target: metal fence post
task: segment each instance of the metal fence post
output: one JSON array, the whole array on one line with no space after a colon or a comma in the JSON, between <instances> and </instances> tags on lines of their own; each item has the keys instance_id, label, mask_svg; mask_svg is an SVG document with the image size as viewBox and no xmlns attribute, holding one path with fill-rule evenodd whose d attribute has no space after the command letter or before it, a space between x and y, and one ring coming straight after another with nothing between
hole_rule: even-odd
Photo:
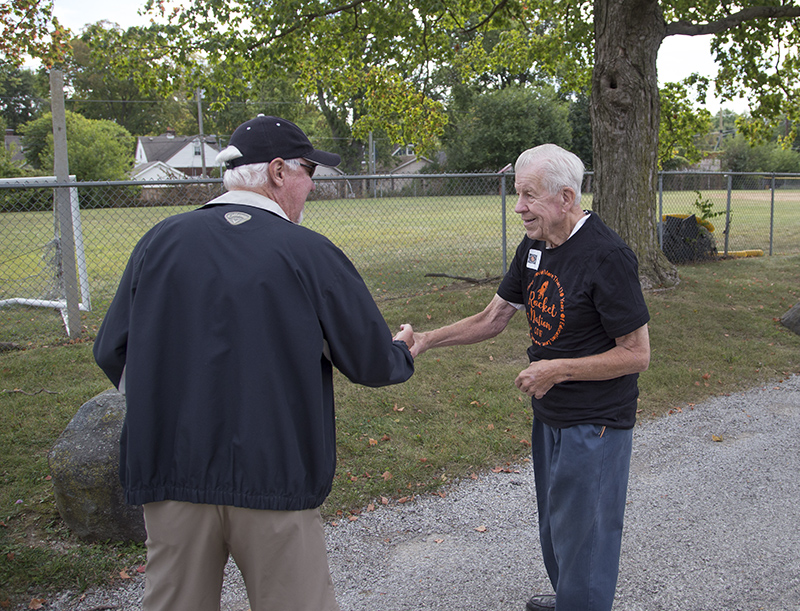
<instances>
[{"instance_id":1,"label":"metal fence post","mask_svg":"<svg viewBox=\"0 0 800 611\"><path fill-rule=\"evenodd\" d=\"M724 256L728 256L729 236L731 220L731 208L732 186L732 174L727 174L727 199L726 212L724 250Z\"/></svg>"},{"instance_id":2,"label":"metal fence post","mask_svg":"<svg viewBox=\"0 0 800 611\"><path fill-rule=\"evenodd\" d=\"M502 275L505 275L507 268L507 235L506 202L506 176L503 172L500 179L501 201L502 251Z\"/></svg>"},{"instance_id":3,"label":"metal fence post","mask_svg":"<svg viewBox=\"0 0 800 611\"><path fill-rule=\"evenodd\" d=\"M659 172L658 177L658 213L657 224L658 232L659 246L663 251L663 172Z\"/></svg>"},{"instance_id":4,"label":"metal fence post","mask_svg":"<svg viewBox=\"0 0 800 611\"><path fill-rule=\"evenodd\" d=\"M772 256L773 252L774 221L775 195L775 173L772 173L771 180L771 196L770 219L769 247L769 256Z\"/></svg>"}]
</instances>

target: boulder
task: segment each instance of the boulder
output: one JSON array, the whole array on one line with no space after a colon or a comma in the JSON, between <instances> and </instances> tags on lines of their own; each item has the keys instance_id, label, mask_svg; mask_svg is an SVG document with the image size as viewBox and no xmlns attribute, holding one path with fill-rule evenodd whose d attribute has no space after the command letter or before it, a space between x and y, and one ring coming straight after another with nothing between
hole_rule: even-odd
<instances>
[{"instance_id":1,"label":"boulder","mask_svg":"<svg viewBox=\"0 0 800 611\"><path fill-rule=\"evenodd\" d=\"M795 333L800 335L800 301L783 315L780 320L782 324Z\"/></svg>"},{"instance_id":2,"label":"boulder","mask_svg":"<svg viewBox=\"0 0 800 611\"><path fill-rule=\"evenodd\" d=\"M126 410L125 399L117 390L113 389L95 396L83 405L57 440L49 455L49 463L57 508L66 525L80 538L89 541L144 541L146 537L142 507L126 505L119 477L119 441Z\"/></svg>"}]
</instances>

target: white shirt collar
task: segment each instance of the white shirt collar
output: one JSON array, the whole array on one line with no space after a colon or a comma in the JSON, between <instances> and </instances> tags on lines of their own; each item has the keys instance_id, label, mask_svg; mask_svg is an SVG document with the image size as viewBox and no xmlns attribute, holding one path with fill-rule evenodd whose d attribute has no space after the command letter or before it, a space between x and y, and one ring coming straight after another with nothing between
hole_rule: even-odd
<instances>
[{"instance_id":1,"label":"white shirt collar","mask_svg":"<svg viewBox=\"0 0 800 611\"><path fill-rule=\"evenodd\" d=\"M219 204L233 204L249 206L269 211L291 222L287 215L283 210L276 202L265 196L251 191L241 190L232 190L206 203L203 207Z\"/></svg>"}]
</instances>

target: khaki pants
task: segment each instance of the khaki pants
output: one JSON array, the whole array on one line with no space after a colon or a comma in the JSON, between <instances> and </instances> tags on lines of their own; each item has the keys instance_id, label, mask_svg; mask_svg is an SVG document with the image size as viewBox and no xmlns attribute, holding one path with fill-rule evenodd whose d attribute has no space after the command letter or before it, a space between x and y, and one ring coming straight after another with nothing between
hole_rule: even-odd
<instances>
[{"instance_id":1,"label":"khaki pants","mask_svg":"<svg viewBox=\"0 0 800 611\"><path fill-rule=\"evenodd\" d=\"M252 611L338 611L328 565L322 520L318 509L299 511L272 511L168 501L144 504L148 556L143 611L219 611L224 568L230 553L242 572Z\"/></svg>"}]
</instances>

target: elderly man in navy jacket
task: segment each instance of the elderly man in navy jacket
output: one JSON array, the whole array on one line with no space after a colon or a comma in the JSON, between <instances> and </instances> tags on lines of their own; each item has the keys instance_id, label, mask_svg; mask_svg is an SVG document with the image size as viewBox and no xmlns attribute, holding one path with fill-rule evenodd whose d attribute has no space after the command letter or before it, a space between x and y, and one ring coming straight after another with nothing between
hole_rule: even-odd
<instances>
[{"instance_id":1,"label":"elderly man in navy jacket","mask_svg":"<svg viewBox=\"0 0 800 611\"><path fill-rule=\"evenodd\" d=\"M305 134L290 121L261 115L239 126L217 160L227 164L224 181L227 192L198 209L166 219L150 230L135 247L93 348L96 362L127 399L127 414L121 438L120 476L128 503L144 505L148 555L144 611L218 610L225 563L231 554L242 572L253 611L338 610L332 586L319 507L331 490L336 458L332 370L334 366L352 381L373 387L403 382L413 374L413 329L405 325L394 339L365 284L346 256L325 237L299 225L316 165L336 166L340 156L314 149Z\"/></svg>"}]
</instances>

